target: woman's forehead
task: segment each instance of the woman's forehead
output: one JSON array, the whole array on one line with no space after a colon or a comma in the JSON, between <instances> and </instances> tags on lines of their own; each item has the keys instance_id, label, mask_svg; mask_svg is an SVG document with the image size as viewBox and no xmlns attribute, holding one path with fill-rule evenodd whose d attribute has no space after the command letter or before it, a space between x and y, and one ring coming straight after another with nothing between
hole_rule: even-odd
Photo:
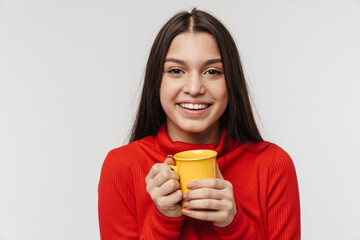
<instances>
[{"instance_id":1,"label":"woman's forehead","mask_svg":"<svg viewBox=\"0 0 360 240\"><path fill-rule=\"evenodd\" d=\"M166 58L180 59L185 61L198 60L218 59L221 58L220 52L217 43L215 39L211 34L204 32L185 32L176 36L171 43L167 53Z\"/></svg>"}]
</instances>

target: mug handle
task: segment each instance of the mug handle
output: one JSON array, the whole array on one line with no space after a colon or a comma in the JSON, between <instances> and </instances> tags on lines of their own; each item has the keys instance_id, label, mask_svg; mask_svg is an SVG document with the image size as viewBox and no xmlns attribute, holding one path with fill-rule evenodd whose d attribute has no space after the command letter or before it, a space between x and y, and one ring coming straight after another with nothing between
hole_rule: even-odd
<instances>
[{"instance_id":1,"label":"mug handle","mask_svg":"<svg viewBox=\"0 0 360 240\"><path fill-rule=\"evenodd\" d=\"M171 169L177 173L178 173L178 167L174 165L168 165L172 168Z\"/></svg>"}]
</instances>

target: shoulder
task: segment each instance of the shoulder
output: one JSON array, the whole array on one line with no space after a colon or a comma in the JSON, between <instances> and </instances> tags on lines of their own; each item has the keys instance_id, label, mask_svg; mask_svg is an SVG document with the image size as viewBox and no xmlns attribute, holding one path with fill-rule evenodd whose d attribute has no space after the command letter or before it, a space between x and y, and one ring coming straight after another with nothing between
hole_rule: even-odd
<instances>
[{"instance_id":1,"label":"shoulder","mask_svg":"<svg viewBox=\"0 0 360 240\"><path fill-rule=\"evenodd\" d=\"M267 142L268 144L268 146L264 149L266 153L267 154L272 157L273 161L280 160L291 160L290 155L282 148L276 144L274 143Z\"/></svg>"},{"instance_id":2,"label":"shoulder","mask_svg":"<svg viewBox=\"0 0 360 240\"><path fill-rule=\"evenodd\" d=\"M260 157L266 158L269 161L286 161L290 159L291 161L291 159L289 155L286 151L276 144L270 142L264 141L261 142L246 144L243 145L243 147L246 151L246 152L258 155Z\"/></svg>"},{"instance_id":3,"label":"shoulder","mask_svg":"<svg viewBox=\"0 0 360 240\"><path fill-rule=\"evenodd\" d=\"M260 141L262 142L252 143L246 143L240 146L245 150L246 153L253 154L258 155L256 156L266 157L267 159L275 157L286 158L290 158L290 157L286 151L279 146L277 144L266 141Z\"/></svg>"},{"instance_id":4,"label":"shoulder","mask_svg":"<svg viewBox=\"0 0 360 240\"><path fill-rule=\"evenodd\" d=\"M277 145L273 143L271 143L267 149L265 151L267 155L269 176L278 177L292 178L295 177L296 179L296 172L294 164L292 159L290 156L284 149Z\"/></svg>"},{"instance_id":5,"label":"shoulder","mask_svg":"<svg viewBox=\"0 0 360 240\"><path fill-rule=\"evenodd\" d=\"M277 145L273 143L272 142L269 146L269 150L268 150L271 155L272 159L271 163L273 166L276 165L292 165L293 167L293 162L290 156L284 149Z\"/></svg>"},{"instance_id":6,"label":"shoulder","mask_svg":"<svg viewBox=\"0 0 360 240\"><path fill-rule=\"evenodd\" d=\"M107 155L105 159L103 164L102 171L109 170L125 170L130 168L130 165L134 156L141 154L145 150L152 147L153 145L153 136L149 136L142 139L138 140L117 148L110 150Z\"/></svg>"},{"instance_id":7,"label":"shoulder","mask_svg":"<svg viewBox=\"0 0 360 240\"><path fill-rule=\"evenodd\" d=\"M127 158L128 156L132 156L135 153L139 152L144 149L151 148L154 146L154 138L153 136L150 136L143 138L117 148L110 150L108 154L107 158L120 160L123 158Z\"/></svg>"},{"instance_id":8,"label":"shoulder","mask_svg":"<svg viewBox=\"0 0 360 240\"><path fill-rule=\"evenodd\" d=\"M244 149L246 149L247 156L257 159L263 168L268 169L270 172L274 170L293 171L294 167L293 161L288 153L282 148L276 144L265 141L262 142L249 144L250 145L244 145Z\"/></svg>"}]
</instances>

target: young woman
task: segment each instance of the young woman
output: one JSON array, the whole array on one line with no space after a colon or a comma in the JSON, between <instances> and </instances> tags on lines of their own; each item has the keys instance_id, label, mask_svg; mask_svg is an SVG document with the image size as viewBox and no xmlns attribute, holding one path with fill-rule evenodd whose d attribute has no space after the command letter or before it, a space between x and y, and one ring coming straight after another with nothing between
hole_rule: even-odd
<instances>
[{"instance_id":1,"label":"young woman","mask_svg":"<svg viewBox=\"0 0 360 240\"><path fill-rule=\"evenodd\" d=\"M140 104L129 144L110 151L103 165L99 186L99 219L101 238L105 240L110 239L286 239L300 239L300 207L297 180L294 166L289 156L279 146L263 141L255 123L237 48L229 32L217 19L205 12L194 9L191 13L185 12L178 13L165 24L156 37L149 56ZM171 156L178 152L193 149L211 149L217 151L218 178L201 179L187 185L191 191L183 195L180 190L178 174L171 170L168 164L175 164ZM182 199L187 200L183 210L179 203Z\"/></svg>"}]
</instances>

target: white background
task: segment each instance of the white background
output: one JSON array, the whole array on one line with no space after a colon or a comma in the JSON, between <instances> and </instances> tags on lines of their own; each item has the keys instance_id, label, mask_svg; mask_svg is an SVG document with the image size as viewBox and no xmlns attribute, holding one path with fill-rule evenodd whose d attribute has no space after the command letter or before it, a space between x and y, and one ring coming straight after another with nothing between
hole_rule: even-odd
<instances>
[{"instance_id":1,"label":"white background","mask_svg":"<svg viewBox=\"0 0 360 240\"><path fill-rule=\"evenodd\" d=\"M97 212L97 186L102 163L108 151L125 143L136 109L147 57L153 40L160 27L178 10L190 10L194 6L212 13L224 22L237 41L260 125L265 138L280 145L292 156L297 170L301 199L302 239L319 240L360 239L360 149L359 142L360 126L360 0L304 0L180 1L158 0L153 1L87 0L0 0L0 240L58 240L99 239Z\"/></svg>"}]
</instances>

